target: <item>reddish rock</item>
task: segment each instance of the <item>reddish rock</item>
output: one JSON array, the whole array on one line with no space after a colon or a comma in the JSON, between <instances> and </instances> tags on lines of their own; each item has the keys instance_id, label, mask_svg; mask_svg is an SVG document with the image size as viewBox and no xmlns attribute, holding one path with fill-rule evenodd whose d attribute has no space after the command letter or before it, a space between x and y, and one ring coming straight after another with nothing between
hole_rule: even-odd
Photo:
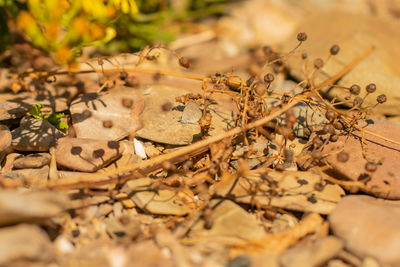
<instances>
[{"instance_id":1,"label":"reddish rock","mask_svg":"<svg viewBox=\"0 0 400 267\"><path fill-rule=\"evenodd\" d=\"M347 250L363 258L369 256L375 258L383 263L390 264L396 266L400 266L400 223L400 202L384 200L366 196L345 196L337 205L336 209L329 215L329 221L334 234L342 239Z\"/></svg>"},{"instance_id":2,"label":"reddish rock","mask_svg":"<svg viewBox=\"0 0 400 267\"><path fill-rule=\"evenodd\" d=\"M66 137L58 140L55 153L57 164L70 169L85 172L93 172L105 166L120 156L122 151L118 142L114 141L108 141L92 139L78 138L70 138Z\"/></svg>"},{"instance_id":3,"label":"reddish rock","mask_svg":"<svg viewBox=\"0 0 400 267\"><path fill-rule=\"evenodd\" d=\"M339 134L338 142L329 142L323 146L322 152L323 158L318 162L311 157L306 158L302 156L310 155L313 150L312 140L317 136L316 131L311 135L310 140L299 157L298 163L302 169L306 169L319 164L331 166L331 174L337 177L344 177L354 181L361 181L366 185L361 190L379 197L391 199L400 199L400 145L380 138L368 133L363 135L361 131L355 130L351 134L343 133ZM372 119L358 123L364 129L388 138L400 142L400 126L392 122L381 120ZM340 151L348 155L348 160L344 162L337 158ZM361 141L362 135L366 141L362 148ZM325 135L321 135L323 139L328 137ZM375 164L376 170L372 168Z\"/></svg>"}]
</instances>

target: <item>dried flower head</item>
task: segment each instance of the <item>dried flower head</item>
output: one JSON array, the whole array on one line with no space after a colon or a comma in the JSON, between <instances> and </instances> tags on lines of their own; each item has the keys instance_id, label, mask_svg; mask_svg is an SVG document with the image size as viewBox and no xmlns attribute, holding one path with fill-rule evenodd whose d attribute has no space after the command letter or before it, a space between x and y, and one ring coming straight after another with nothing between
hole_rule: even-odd
<instances>
[{"instance_id":1,"label":"dried flower head","mask_svg":"<svg viewBox=\"0 0 400 267\"><path fill-rule=\"evenodd\" d=\"M353 84L350 88L350 93L354 95L359 95L361 90L361 87L359 85L355 84Z\"/></svg>"},{"instance_id":2,"label":"dried flower head","mask_svg":"<svg viewBox=\"0 0 400 267\"><path fill-rule=\"evenodd\" d=\"M264 81L267 83L272 83L274 80L274 75L271 73L269 73L264 76Z\"/></svg>"},{"instance_id":3,"label":"dried flower head","mask_svg":"<svg viewBox=\"0 0 400 267\"><path fill-rule=\"evenodd\" d=\"M339 53L340 49L340 47L336 44L334 44L330 49L331 56L332 55L337 55Z\"/></svg>"},{"instance_id":4,"label":"dried flower head","mask_svg":"<svg viewBox=\"0 0 400 267\"><path fill-rule=\"evenodd\" d=\"M318 59L315 59L314 63L314 67L317 69L321 69L324 65L324 63L322 59L320 58L316 58Z\"/></svg>"},{"instance_id":5,"label":"dried flower head","mask_svg":"<svg viewBox=\"0 0 400 267\"><path fill-rule=\"evenodd\" d=\"M373 83L371 83L366 86L366 91L369 93L374 93L376 90L376 85Z\"/></svg>"},{"instance_id":6,"label":"dried flower head","mask_svg":"<svg viewBox=\"0 0 400 267\"><path fill-rule=\"evenodd\" d=\"M184 57L180 57L179 59L179 63L182 67L186 68L190 68L190 63L188 59Z\"/></svg>"},{"instance_id":7,"label":"dried flower head","mask_svg":"<svg viewBox=\"0 0 400 267\"><path fill-rule=\"evenodd\" d=\"M301 42L303 42L307 40L307 34L305 32L301 32L297 34L297 40Z\"/></svg>"},{"instance_id":8,"label":"dried flower head","mask_svg":"<svg viewBox=\"0 0 400 267\"><path fill-rule=\"evenodd\" d=\"M382 94L377 97L377 102L380 104L382 104L386 102L387 100L387 98L385 94Z\"/></svg>"}]
</instances>

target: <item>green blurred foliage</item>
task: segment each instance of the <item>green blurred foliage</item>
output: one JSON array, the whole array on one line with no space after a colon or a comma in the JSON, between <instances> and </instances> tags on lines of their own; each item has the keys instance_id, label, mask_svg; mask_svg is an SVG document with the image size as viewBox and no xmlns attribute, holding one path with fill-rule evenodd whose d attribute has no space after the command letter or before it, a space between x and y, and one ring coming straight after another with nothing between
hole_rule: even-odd
<instances>
[{"instance_id":1,"label":"green blurred foliage","mask_svg":"<svg viewBox=\"0 0 400 267\"><path fill-rule=\"evenodd\" d=\"M177 33L185 30L183 22L193 21L212 15L219 15L223 13L224 5L231 0L88 0L0 0L0 52L8 48L11 40L7 22L14 21L15 25L24 33L35 46L50 52L54 52L56 60L59 64L72 63L80 53L82 48L86 46L98 46L103 53L132 52L157 42L167 43L173 41Z\"/></svg>"}]
</instances>

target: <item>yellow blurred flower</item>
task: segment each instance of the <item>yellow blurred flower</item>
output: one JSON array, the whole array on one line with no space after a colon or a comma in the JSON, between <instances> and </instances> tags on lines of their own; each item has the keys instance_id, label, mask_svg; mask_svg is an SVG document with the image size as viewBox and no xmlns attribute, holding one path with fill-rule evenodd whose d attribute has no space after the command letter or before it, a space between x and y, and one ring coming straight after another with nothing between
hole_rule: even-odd
<instances>
[{"instance_id":1,"label":"yellow blurred flower","mask_svg":"<svg viewBox=\"0 0 400 267\"><path fill-rule=\"evenodd\" d=\"M66 46L61 46L56 52L56 60L58 64L66 64L71 62L74 60L74 56L72 51L70 47Z\"/></svg>"}]
</instances>

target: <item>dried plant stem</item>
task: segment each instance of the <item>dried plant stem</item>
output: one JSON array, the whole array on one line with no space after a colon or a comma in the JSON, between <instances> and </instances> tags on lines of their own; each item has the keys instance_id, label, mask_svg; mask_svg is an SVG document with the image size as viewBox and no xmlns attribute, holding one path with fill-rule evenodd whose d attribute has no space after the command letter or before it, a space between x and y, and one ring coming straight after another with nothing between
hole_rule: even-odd
<instances>
[{"instance_id":1,"label":"dried plant stem","mask_svg":"<svg viewBox=\"0 0 400 267\"><path fill-rule=\"evenodd\" d=\"M247 130L259 127L285 112L301 101L295 99L294 101L272 114L268 116L248 124L240 128L234 128L222 134L214 136L187 146L172 152L165 154L159 156L140 163L131 164L121 167L116 170L86 175L68 179L43 181L29 180L22 181L16 180L4 179L1 181L4 187L17 187L26 184L36 184L40 187L45 187L56 190L75 189L79 189L93 187L115 183L122 183L134 178L142 176L162 167L162 163L167 161L172 162L178 162L189 158L194 154L201 153L208 149L209 145L218 142Z\"/></svg>"}]
</instances>

